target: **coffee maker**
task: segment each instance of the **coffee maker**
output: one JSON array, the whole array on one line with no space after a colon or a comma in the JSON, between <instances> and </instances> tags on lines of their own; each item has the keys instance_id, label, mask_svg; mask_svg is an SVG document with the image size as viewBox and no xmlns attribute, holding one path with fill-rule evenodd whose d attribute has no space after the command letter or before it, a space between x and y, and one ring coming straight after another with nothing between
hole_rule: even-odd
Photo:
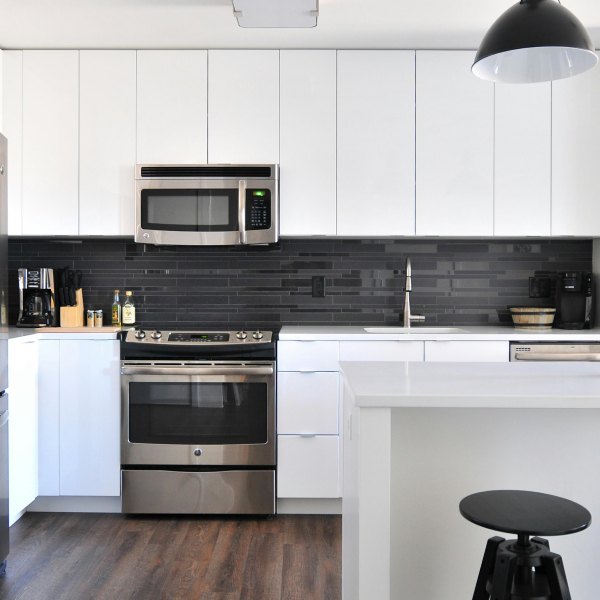
<instances>
[{"instance_id":1,"label":"coffee maker","mask_svg":"<svg viewBox=\"0 0 600 600\"><path fill-rule=\"evenodd\" d=\"M593 274L579 271L563 272L558 274L556 293L556 311L554 327L571 330L592 329L594 325L595 297L595 288Z\"/></svg>"},{"instance_id":2,"label":"coffee maker","mask_svg":"<svg viewBox=\"0 0 600 600\"><path fill-rule=\"evenodd\" d=\"M18 269L20 311L17 323L17 327L51 327L56 325L57 315L55 302L53 269L45 268L37 269Z\"/></svg>"}]
</instances>

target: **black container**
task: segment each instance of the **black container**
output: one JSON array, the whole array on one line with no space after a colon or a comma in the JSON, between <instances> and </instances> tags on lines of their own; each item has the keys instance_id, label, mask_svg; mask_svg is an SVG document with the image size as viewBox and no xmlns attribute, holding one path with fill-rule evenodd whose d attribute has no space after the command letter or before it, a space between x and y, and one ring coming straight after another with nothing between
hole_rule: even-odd
<instances>
[{"instance_id":1,"label":"black container","mask_svg":"<svg viewBox=\"0 0 600 600\"><path fill-rule=\"evenodd\" d=\"M558 274L556 293L556 314L554 326L561 329L574 330L591 329L594 325L595 299L595 287L593 274L581 271L563 272Z\"/></svg>"}]
</instances>

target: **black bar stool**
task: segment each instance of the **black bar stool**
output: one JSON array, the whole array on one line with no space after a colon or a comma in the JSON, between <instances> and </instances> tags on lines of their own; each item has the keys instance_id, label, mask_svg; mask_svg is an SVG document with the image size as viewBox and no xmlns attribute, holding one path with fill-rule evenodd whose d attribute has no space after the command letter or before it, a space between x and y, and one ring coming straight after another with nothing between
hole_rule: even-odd
<instances>
[{"instance_id":1,"label":"black bar stool","mask_svg":"<svg viewBox=\"0 0 600 600\"><path fill-rule=\"evenodd\" d=\"M468 520L482 527L498 531L516 534L519 538L510 540L495 536L488 540L472 600L571 600L563 563L561 556L550 551L549 543L545 538L529 536L558 536L579 532L591 524L591 514L582 506L569 500L551 495L528 491L500 490L478 493L468 496L461 501L459 507L461 515Z\"/></svg>"}]
</instances>

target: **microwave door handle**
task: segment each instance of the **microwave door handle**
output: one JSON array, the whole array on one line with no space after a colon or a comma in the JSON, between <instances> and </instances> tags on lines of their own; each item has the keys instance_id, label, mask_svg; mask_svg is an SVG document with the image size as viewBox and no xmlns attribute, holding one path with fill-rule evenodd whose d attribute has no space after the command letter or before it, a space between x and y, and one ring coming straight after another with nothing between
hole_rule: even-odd
<instances>
[{"instance_id":1,"label":"microwave door handle","mask_svg":"<svg viewBox=\"0 0 600 600\"><path fill-rule=\"evenodd\" d=\"M239 210L238 219L239 223L240 243L245 244L247 243L246 232L246 196L247 180L239 180Z\"/></svg>"}]
</instances>

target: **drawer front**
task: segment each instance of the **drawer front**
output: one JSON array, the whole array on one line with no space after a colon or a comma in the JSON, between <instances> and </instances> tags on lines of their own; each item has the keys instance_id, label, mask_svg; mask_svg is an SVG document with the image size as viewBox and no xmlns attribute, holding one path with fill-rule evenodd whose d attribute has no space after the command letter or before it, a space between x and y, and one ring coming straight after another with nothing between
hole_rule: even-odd
<instances>
[{"instance_id":1,"label":"drawer front","mask_svg":"<svg viewBox=\"0 0 600 600\"><path fill-rule=\"evenodd\" d=\"M429 341L425 343L425 360L428 362L509 362L509 342L499 341Z\"/></svg>"},{"instance_id":2,"label":"drawer front","mask_svg":"<svg viewBox=\"0 0 600 600\"><path fill-rule=\"evenodd\" d=\"M362 342L340 342L340 361L412 361L419 362L424 360L424 342L420 341L368 341Z\"/></svg>"},{"instance_id":3,"label":"drawer front","mask_svg":"<svg viewBox=\"0 0 600 600\"><path fill-rule=\"evenodd\" d=\"M339 343L334 341L283 341L278 343L278 353L277 362L279 371L339 371Z\"/></svg>"},{"instance_id":4,"label":"drawer front","mask_svg":"<svg viewBox=\"0 0 600 600\"><path fill-rule=\"evenodd\" d=\"M281 372L277 378L277 428L278 434L338 434L338 415L339 375L335 372L317 372L313 373Z\"/></svg>"},{"instance_id":5,"label":"drawer front","mask_svg":"<svg viewBox=\"0 0 600 600\"><path fill-rule=\"evenodd\" d=\"M339 498L339 436L315 436L309 437L278 435L277 496L281 498Z\"/></svg>"}]
</instances>

